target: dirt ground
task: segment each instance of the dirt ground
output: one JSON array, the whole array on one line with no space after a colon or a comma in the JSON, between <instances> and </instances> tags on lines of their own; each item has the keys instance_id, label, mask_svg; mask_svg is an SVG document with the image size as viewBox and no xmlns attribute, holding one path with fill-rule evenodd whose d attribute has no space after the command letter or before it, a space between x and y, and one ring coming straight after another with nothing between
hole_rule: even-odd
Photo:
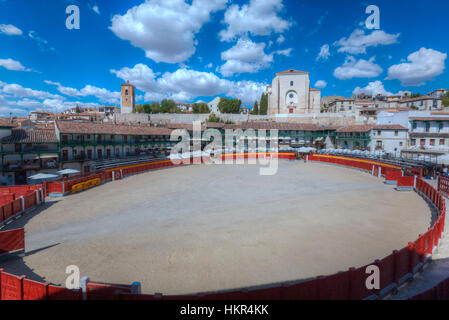
<instances>
[{"instance_id":1,"label":"dirt ground","mask_svg":"<svg viewBox=\"0 0 449 320\"><path fill-rule=\"evenodd\" d=\"M45 209L29 217L14 223L11 227L25 225L27 257L4 264L5 271L25 274L30 278L64 285L66 277L65 270L68 265L78 265L82 276L88 275L92 280L119 283L141 282L144 293L182 294L245 287L326 275L365 265L390 254L393 249L400 249L426 231L430 224L431 214L427 203L414 192L398 192L378 178L350 169L323 164L281 161L278 173L273 176L260 176L257 165L227 165L178 167L141 174L111 183L56 201L49 201Z\"/></svg>"}]
</instances>

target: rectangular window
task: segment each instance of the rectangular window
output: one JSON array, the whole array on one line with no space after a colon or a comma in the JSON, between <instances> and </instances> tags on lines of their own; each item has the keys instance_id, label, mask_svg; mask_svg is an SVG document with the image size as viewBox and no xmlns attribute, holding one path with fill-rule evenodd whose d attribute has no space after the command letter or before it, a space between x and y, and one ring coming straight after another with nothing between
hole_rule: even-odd
<instances>
[{"instance_id":1,"label":"rectangular window","mask_svg":"<svg viewBox=\"0 0 449 320\"><path fill-rule=\"evenodd\" d=\"M403 146L403 142L400 142L399 145L400 146L402 147Z\"/></svg>"},{"instance_id":2,"label":"rectangular window","mask_svg":"<svg viewBox=\"0 0 449 320\"><path fill-rule=\"evenodd\" d=\"M378 137L379 136L381 135L381 131L379 129L377 132Z\"/></svg>"},{"instance_id":3,"label":"rectangular window","mask_svg":"<svg viewBox=\"0 0 449 320\"><path fill-rule=\"evenodd\" d=\"M398 131L396 129L395 134L395 136L398 136Z\"/></svg>"},{"instance_id":4,"label":"rectangular window","mask_svg":"<svg viewBox=\"0 0 449 320\"><path fill-rule=\"evenodd\" d=\"M444 145L445 144L445 140L444 139L440 139L439 141L439 145Z\"/></svg>"},{"instance_id":5,"label":"rectangular window","mask_svg":"<svg viewBox=\"0 0 449 320\"><path fill-rule=\"evenodd\" d=\"M290 81L290 86L293 86L294 85L294 81Z\"/></svg>"},{"instance_id":6,"label":"rectangular window","mask_svg":"<svg viewBox=\"0 0 449 320\"><path fill-rule=\"evenodd\" d=\"M411 139L411 145L414 146L416 145L416 139Z\"/></svg>"},{"instance_id":7,"label":"rectangular window","mask_svg":"<svg viewBox=\"0 0 449 320\"><path fill-rule=\"evenodd\" d=\"M425 139L420 139L420 145L423 146L425 145Z\"/></svg>"},{"instance_id":8,"label":"rectangular window","mask_svg":"<svg viewBox=\"0 0 449 320\"><path fill-rule=\"evenodd\" d=\"M435 139L430 139L430 145L433 146L435 145Z\"/></svg>"}]
</instances>

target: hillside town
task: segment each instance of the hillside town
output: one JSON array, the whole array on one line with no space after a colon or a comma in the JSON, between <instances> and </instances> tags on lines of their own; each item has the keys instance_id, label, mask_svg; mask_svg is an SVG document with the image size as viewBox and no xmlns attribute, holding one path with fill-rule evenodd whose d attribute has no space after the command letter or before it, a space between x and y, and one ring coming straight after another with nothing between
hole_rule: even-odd
<instances>
[{"instance_id":1,"label":"hillside town","mask_svg":"<svg viewBox=\"0 0 449 320\"><path fill-rule=\"evenodd\" d=\"M209 102L184 103L164 100L159 106L159 112L149 109L135 103L135 88L129 81L121 85L121 105L96 108L85 108L79 106L57 113L35 110L25 117L0 118L1 184L5 185L33 183L27 178L40 172L53 173L63 169L72 169L85 174L119 163L138 163L153 158L166 157L177 141L171 141L170 136L173 130L184 129L193 134L193 121L201 121L203 131L210 128L217 129L224 134L228 130L278 130L278 148L298 151L310 148L332 153L348 153L397 157L449 164L449 110L445 111L444 103L449 95L449 89L439 89L423 95L405 92L400 95L383 96L355 95L349 97L339 96L321 97L321 90L310 87L309 73L292 69L277 74L260 101L256 101L253 110L241 106L241 101L218 97ZM163 110L164 104L176 106L176 110L171 109Z\"/></svg>"}]
</instances>

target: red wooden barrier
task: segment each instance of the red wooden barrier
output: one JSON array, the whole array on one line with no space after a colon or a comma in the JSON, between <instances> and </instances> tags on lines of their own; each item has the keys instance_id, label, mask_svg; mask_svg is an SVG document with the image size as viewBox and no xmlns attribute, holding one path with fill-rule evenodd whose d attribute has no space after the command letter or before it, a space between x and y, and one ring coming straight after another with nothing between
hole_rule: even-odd
<instances>
[{"instance_id":1,"label":"red wooden barrier","mask_svg":"<svg viewBox=\"0 0 449 320\"><path fill-rule=\"evenodd\" d=\"M386 182L397 182L400 177L402 177L402 172L398 170L387 170L386 172L386 176L385 178Z\"/></svg>"},{"instance_id":2,"label":"red wooden barrier","mask_svg":"<svg viewBox=\"0 0 449 320\"><path fill-rule=\"evenodd\" d=\"M21 229L17 229L6 231L0 232L0 255L2 254L14 252L22 250L24 250L25 246L24 239L24 228L19 228Z\"/></svg>"},{"instance_id":3,"label":"red wooden barrier","mask_svg":"<svg viewBox=\"0 0 449 320\"><path fill-rule=\"evenodd\" d=\"M382 290L386 291L391 287L405 281L424 260L425 256L431 254L433 249L437 245L444 229L445 213L446 208L444 199L427 183L418 178L415 187L428 197L440 211L440 216L434 226L407 247L373 263L380 268L381 280L380 290L367 290L365 283L367 278L366 267L355 269L325 277L321 277L305 282L289 285L282 285L264 289L250 290L243 289L228 292L187 296L137 295L131 294L128 286L95 282L87 282L87 299L126 299L159 300L193 299L198 300L223 299L229 300L254 299L260 300L267 299L361 299L375 295L379 296ZM74 291L59 287L43 284L20 277L0 272L0 299L82 299L80 291ZM0 234L0 245L8 251L21 250L24 246L24 229L6 231L13 232L6 236L6 232ZM371 172L374 164L348 158L330 158L322 157L318 158L311 155L309 160L325 162L349 166ZM173 166L172 162L160 162L151 164L114 171L115 178L154 169ZM0 207L0 220L5 219L21 210L21 198ZM30 193L31 189L14 189L24 195L25 209L36 204L36 198L34 192ZM97 177L103 180L112 179L112 173L108 172L64 182L67 186ZM440 297L444 296L440 291L449 285L444 283L419 297ZM391 174L391 166L377 162L375 166L381 168L381 172L389 178ZM410 177L398 177L398 185L409 186L415 178ZM284 155L278 155L280 159Z\"/></svg>"}]
</instances>

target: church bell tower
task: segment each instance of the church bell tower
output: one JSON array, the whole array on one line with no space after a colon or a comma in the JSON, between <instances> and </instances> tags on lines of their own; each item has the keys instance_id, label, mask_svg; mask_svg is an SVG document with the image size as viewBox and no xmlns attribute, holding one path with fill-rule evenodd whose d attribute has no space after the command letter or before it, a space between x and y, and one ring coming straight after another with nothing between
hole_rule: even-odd
<instances>
[{"instance_id":1,"label":"church bell tower","mask_svg":"<svg viewBox=\"0 0 449 320\"><path fill-rule=\"evenodd\" d=\"M125 84L121 84L121 114L125 114L134 113L135 111L135 87L127 81Z\"/></svg>"}]
</instances>

